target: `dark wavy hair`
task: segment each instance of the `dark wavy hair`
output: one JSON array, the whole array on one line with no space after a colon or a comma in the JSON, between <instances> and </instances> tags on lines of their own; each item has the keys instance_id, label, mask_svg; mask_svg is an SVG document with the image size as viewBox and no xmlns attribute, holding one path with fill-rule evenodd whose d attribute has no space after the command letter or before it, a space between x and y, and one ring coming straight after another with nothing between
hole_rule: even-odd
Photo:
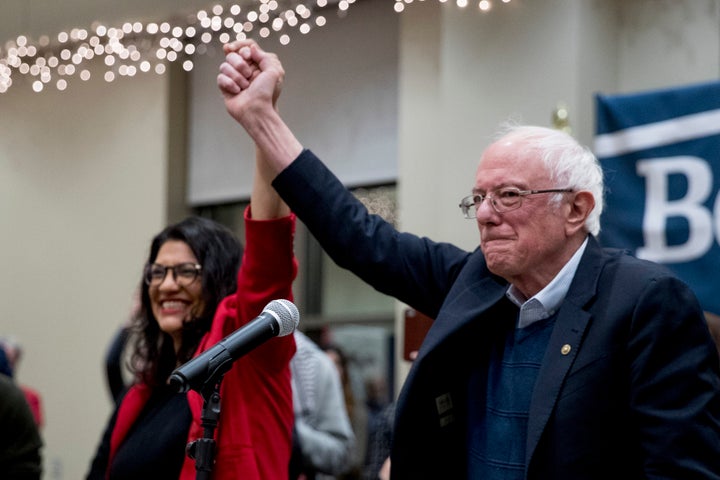
<instances>
[{"instance_id":1,"label":"dark wavy hair","mask_svg":"<svg viewBox=\"0 0 720 480\"><path fill-rule=\"evenodd\" d=\"M182 241L188 245L202 267L200 278L202 285L203 311L186 322L182 332L182 343L177 355L174 349L172 337L161 330L152 311L149 294L149 287L141 278L140 285L140 307L133 324L134 342L129 366L138 380L153 387L166 384L168 378L177 365L186 362L191 358L204 334L208 332L220 301L237 290L237 275L243 251L242 246L231 230L215 221L205 218L193 216L167 227L153 238L146 264L153 264L163 243L172 240Z\"/></svg>"}]
</instances>

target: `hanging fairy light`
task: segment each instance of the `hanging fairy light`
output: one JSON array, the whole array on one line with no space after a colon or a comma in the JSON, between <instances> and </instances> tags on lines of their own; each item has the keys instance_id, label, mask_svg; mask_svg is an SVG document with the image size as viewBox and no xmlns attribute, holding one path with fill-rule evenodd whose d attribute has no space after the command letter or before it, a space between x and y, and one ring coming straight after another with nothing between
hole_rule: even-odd
<instances>
[{"instance_id":1,"label":"hanging fairy light","mask_svg":"<svg viewBox=\"0 0 720 480\"><path fill-rule=\"evenodd\" d=\"M493 1L491 0L475 0L478 9L482 12L487 12L491 10L493 6L493 3L498 3L498 0ZM407 5L411 4L414 0L395 0L394 10L399 13L404 11ZM471 3L469 0L453 0L457 7L464 8L468 7ZM504 4L508 3L512 0L499 0L499 2ZM438 0L442 3L450 3L451 0ZM426 0L416 0L421 2Z\"/></svg>"},{"instance_id":2,"label":"hanging fairy light","mask_svg":"<svg viewBox=\"0 0 720 480\"><path fill-rule=\"evenodd\" d=\"M152 72L161 75L166 72L168 63L180 62L185 72L194 69L193 57L207 52L212 43L223 44L233 40L247 38L256 34L263 38L275 37L283 45L289 44L295 32L302 35L326 24L325 12L330 10L326 0L248 0L244 4L216 5L209 10L200 10L174 24L169 21L127 22L115 27L97 23L88 28L77 28L57 33L54 37L42 36L36 42L24 34L0 46L0 94L7 92L14 85L19 83L17 77L27 77L34 92L41 92L51 87L64 92L73 80L89 81L92 75L86 64L102 60L105 70L103 77L106 82L112 82L121 77L132 77L138 74ZM344 13L355 0L335 1L338 13Z\"/></svg>"}]
</instances>

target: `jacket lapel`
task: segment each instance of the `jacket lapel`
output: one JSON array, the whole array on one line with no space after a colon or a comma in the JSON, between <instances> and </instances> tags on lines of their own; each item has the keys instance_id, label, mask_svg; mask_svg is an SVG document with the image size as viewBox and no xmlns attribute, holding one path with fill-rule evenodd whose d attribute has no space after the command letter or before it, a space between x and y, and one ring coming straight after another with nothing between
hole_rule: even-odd
<instances>
[{"instance_id":1,"label":"jacket lapel","mask_svg":"<svg viewBox=\"0 0 720 480\"><path fill-rule=\"evenodd\" d=\"M530 461L555 406L563 383L582 345L582 340L592 317L584 307L596 294L600 273L604 263L602 251L597 241L591 236L567 295L560 308L534 389L529 412L526 451L526 465L530 465Z\"/></svg>"},{"instance_id":2,"label":"jacket lapel","mask_svg":"<svg viewBox=\"0 0 720 480\"><path fill-rule=\"evenodd\" d=\"M461 274L445 300L441 313L433 322L423 341L398 398L398 412L402 412L406 403L410 402L412 395L410 386L416 386L416 376L420 383L424 382L421 372L425 369L425 359L429 353L437 349L457 332L472 322L482 318L483 314L502 298L507 288L507 283L500 278L490 274L487 270L482 256L478 249L471 257L463 272L475 272L468 274ZM473 269L471 263L479 263Z\"/></svg>"},{"instance_id":3,"label":"jacket lapel","mask_svg":"<svg viewBox=\"0 0 720 480\"><path fill-rule=\"evenodd\" d=\"M416 361L421 360L425 353L435 349L438 345L468 324L476 320L503 297L507 288L507 284L497 281L493 278L486 277L478 281L467 283L459 289L454 289L442 310L442 314L433 323L421 347Z\"/></svg>"}]
</instances>

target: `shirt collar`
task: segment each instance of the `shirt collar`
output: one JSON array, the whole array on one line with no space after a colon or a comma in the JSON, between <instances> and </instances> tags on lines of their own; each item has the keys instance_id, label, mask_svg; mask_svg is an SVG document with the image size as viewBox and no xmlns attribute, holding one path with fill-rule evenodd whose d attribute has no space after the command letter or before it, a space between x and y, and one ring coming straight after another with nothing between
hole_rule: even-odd
<instances>
[{"instance_id":1,"label":"shirt collar","mask_svg":"<svg viewBox=\"0 0 720 480\"><path fill-rule=\"evenodd\" d=\"M582 244L549 284L531 298L523 301L524 297L514 285L510 285L505 295L520 309L517 327L523 328L535 322L549 317L555 313L564 299L568 291L588 242L587 237Z\"/></svg>"}]
</instances>

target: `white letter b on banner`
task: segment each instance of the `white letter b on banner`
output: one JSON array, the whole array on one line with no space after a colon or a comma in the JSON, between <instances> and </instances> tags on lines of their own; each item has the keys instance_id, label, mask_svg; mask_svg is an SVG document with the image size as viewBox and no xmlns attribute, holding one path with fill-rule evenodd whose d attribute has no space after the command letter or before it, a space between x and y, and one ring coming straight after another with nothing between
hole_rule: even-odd
<instances>
[{"instance_id":1,"label":"white letter b on banner","mask_svg":"<svg viewBox=\"0 0 720 480\"><path fill-rule=\"evenodd\" d=\"M660 159L645 159L637 162L637 174L646 178L646 189L645 210L643 222L643 234L645 245L638 248L636 253L638 257L662 263L688 262L705 255L712 245L713 239L712 214L703 204L708 198L712 190L713 176L711 168L705 160L691 156L680 156ZM688 223L688 239L684 244L668 246L667 241L667 219L671 217L684 217ZM676 200L670 200L668 177L673 174L685 175L687 182L687 191L685 196Z\"/></svg>"}]
</instances>

